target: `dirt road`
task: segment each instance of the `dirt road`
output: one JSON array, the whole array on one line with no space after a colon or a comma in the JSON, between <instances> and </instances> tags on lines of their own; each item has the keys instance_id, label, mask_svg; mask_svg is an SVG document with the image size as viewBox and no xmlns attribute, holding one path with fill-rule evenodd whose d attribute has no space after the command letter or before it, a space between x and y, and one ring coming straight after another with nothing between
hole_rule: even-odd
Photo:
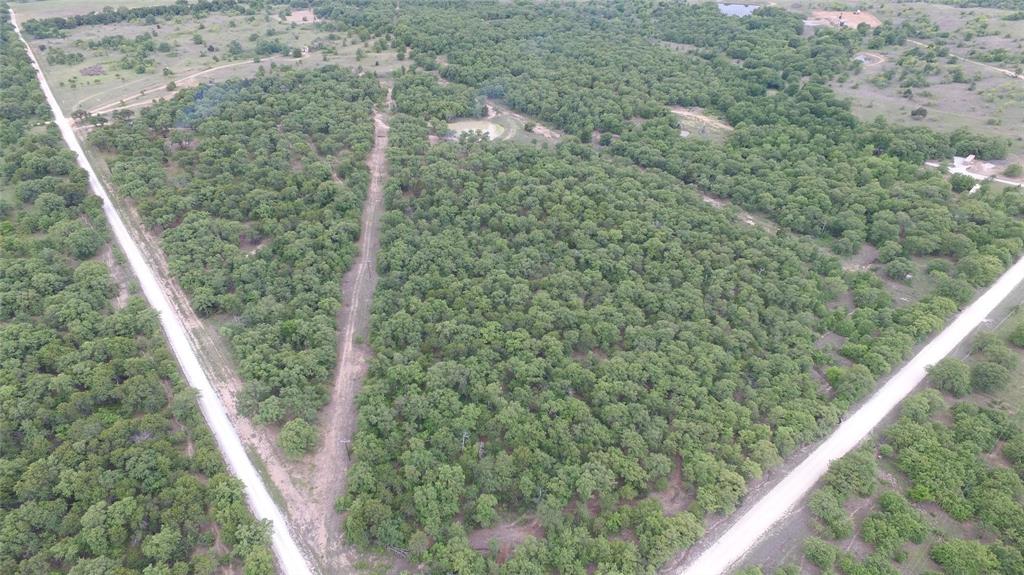
<instances>
[{"instance_id":1,"label":"dirt road","mask_svg":"<svg viewBox=\"0 0 1024 575\"><path fill-rule=\"evenodd\" d=\"M231 472L242 481L250 507L257 518L270 520L272 527L271 540L281 573L288 575L305 575L311 573L308 563L292 536L282 512L273 500L253 464L248 457L239 437L228 418L224 407L211 384L210 377L200 364L196 351L191 345L181 318L176 313L154 272L117 211L75 135L70 121L62 112L35 57L18 26L15 11L10 9L11 21L29 56L62 136L69 148L76 154L79 165L87 172L92 192L102 199L104 212L116 240L138 280L142 291L149 304L159 313L160 322L172 351L179 363L189 385L197 390L199 406Z\"/></svg>"},{"instance_id":2,"label":"dirt road","mask_svg":"<svg viewBox=\"0 0 1024 575\"><path fill-rule=\"evenodd\" d=\"M371 177L363 210L357 257L352 267L344 276L341 283L342 307L338 315L338 357L330 401L321 414L321 429L326 430L321 447L313 456L313 474L309 482L312 492L308 509L314 516L315 526L311 534L316 549L323 550L325 569L339 573L345 566L338 561L346 555L342 546L341 518L334 508L335 502L345 489L349 461L348 446L355 430L356 416L355 398L367 371L371 351L365 341L368 328L372 298L378 279L376 264L379 247L379 226L383 203L383 190L387 176L386 153L389 141L389 127L385 111L374 110L374 144L367 161ZM392 107L391 92L389 88L386 108Z\"/></svg>"},{"instance_id":3,"label":"dirt road","mask_svg":"<svg viewBox=\"0 0 1024 575\"><path fill-rule=\"evenodd\" d=\"M966 337L1024 280L1024 258L1018 261L972 304L965 309L942 331L839 426L836 430L789 473L745 512L722 535L691 562L676 572L685 575L716 575L725 572L745 554L808 493L827 470L829 463L854 449L925 377L927 367L936 363L951 352Z\"/></svg>"}]
</instances>

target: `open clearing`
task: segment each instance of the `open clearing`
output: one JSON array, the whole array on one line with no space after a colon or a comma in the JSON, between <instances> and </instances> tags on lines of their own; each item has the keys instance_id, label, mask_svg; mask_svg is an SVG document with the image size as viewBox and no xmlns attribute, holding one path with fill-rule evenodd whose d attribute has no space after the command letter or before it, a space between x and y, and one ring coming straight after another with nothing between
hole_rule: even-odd
<instances>
[{"instance_id":1,"label":"open clearing","mask_svg":"<svg viewBox=\"0 0 1024 575\"><path fill-rule=\"evenodd\" d=\"M288 23L306 24L309 23L314 23L318 21L312 9L304 9L300 10L294 10L285 18Z\"/></svg>"},{"instance_id":2,"label":"open clearing","mask_svg":"<svg viewBox=\"0 0 1024 575\"><path fill-rule=\"evenodd\" d=\"M448 123L448 128L457 136L474 132L480 132L485 134L492 140L505 139L501 136L506 133L505 127L493 122L485 120L460 120Z\"/></svg>"},{"instance_id":3,"label":"open clearing","mask_svg":"<svg viewBox=\"0 0 1024 575\"><path fill-rule=\"evenodd\" d=\"M448 128L451 133L449 139L456 139L463 134L474 132L484 133L491 141L506 140L522 143L535 143L544 142L557 143L562 135L559 131L552 129L537 122L494 101L488 100L486 104L487 108L486 118L466 119L457 120L448 123ZM528 124L531 129L526 130Z\"/></svg>"},{"instance_id":4,"label":"open clearing","mask_svg":"<svg viewBox=\"0 0 1024 575\"><path fill-rule=\"evenodd\" d=\"M706 138L716 142L722 142L734 128L728 124L704 113L702 108L670 107L671 112L679 119L682 137L698 136Z\"/></svg>"},{"instance_id":5,"label":"open clearing","mask_svg":"<svg viewBox=\"0 0 1024 575\"><path fill-rule=\"evenodd\" d=\"M93 0L41 0L15 4L21 22L38 18L63 17L92 13L110 6L112 9L144 7L173 4L175 0L104 0L100 2Z\"/></svg>"},{"instance_id":6,"label":"open clearing","mask_svg":"<svg viewBox=\"0 0 1024 575\"><path fill-rule=\"evenodd\" d=\"M806 20L805 24L809 26L820 26L843 27L857 28L862 23L874 28L881 25L881 21L872 13L859 10L847 11L836 11L816 10L812 12L810 19Z\"/></svg>"},{"instance_id":7,"label":"open clearing","mask_svg":"<svg viewBox=\"0 0 1024 575\"><path fill-rule=\"evenodd\" d=\"M201 18L187 16L159 19L155 25L132 21L106 25L84 26L68 30L64 38L34 39L30 43L54 89L58 101L64 110L100 110L108 112L118 107L138 107L148 102L174 95L166 88L172 80L178 89L202 82L250 76L265 68L283 63L302 66L336 65L352 69L361 68L385 75L402 65L394 51L374 52L375 39L362 42L355 36L322 31L303 11L291 12L289 18L298 18L300 22L291 22L278 15L284 10L279 6L269 8L269 13L250 16L216 11ZM149 62L141 73L124 63L125 55L120 49L99 44L117 35L129 40L149 37L157 48L146 55ZM84 57L81 62L74 64L49 63L45 55L55 49ZM257 54L259 46L275 42L287 46L287 52Z\"/></svg>"},{"instance_id":8,"label":"open clearing","mask_svg":"<svg viewBox=\"0 0 1024 575\"><path fill-rule=\"evenodd\" d=\"M1024 154L1021 126L1024 122L1024 83L1018 66L1009 61L996 61L997 54L1020 54L1024 43L1024 25L1004 19L1012 13L1007 10L945 6L917 3L881 5L874 12L878 17L896 24L908 23L930 30L928 38L910 38L901 46L876 46L870 51L860 52L855 57L863 63L861 70L847 78L842 77L831 84L837 94L849 98L856 116L869 121L880 115L894 123L905 125L923 125L938 131L947 132L962 127L1011 139L1011 153ZM909 113L921 107L927 112L926 118L914 119Z\"/></svg>"}]
</instances>

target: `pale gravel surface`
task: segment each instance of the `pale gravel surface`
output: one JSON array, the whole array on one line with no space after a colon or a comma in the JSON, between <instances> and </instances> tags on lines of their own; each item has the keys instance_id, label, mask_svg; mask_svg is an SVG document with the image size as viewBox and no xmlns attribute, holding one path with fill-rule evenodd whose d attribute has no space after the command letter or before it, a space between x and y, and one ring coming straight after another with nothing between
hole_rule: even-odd
<instances>
[{"instance_id":1,"label":"pale gravel surface","mask_svg":"<svg viewBox=\"0 0 1024 575\"><path fill-rule=\"evenodd\" d=\"M726 572L746 554L767 532L771 527L786 516L814 486L827 470L830 462L843 456L857 446L925 377L927 368L945 357L989 315L1024 279L1024 257L1011 267L986 291L963 311L858 409L845 420L834 432L770 490L755 503L726 531L689 564L672 572L684 575L715 575Z\"/></svg>"},{"instance_id":2,"label":"pale gravel surface","mask_svg":"<svg viewBox=\"0 0 1024 575\"><path fill-rule=\"evenodd\" d=\"M91 189L103 202L103 209L109 225L125 257L139 281L140 287L149 304L158 312L161 324L171 349L178 361L189 385L196 389L200 408L231 472L242 481L250 507L257 518L269 520L272 524L271 543L282 573L286 575L303 575L312 573L307 561L292 536L282 512L273 500L245 451L238 435L228 419L226 412L186 335L182 320L176 313L156 276L116 210L75 135L70 122L60 109L35 57L18 26L15 11L10 9L11 21L31 60L42 88L63 138L68 146L77 156L78 163L88 174Z\"/></svg>"}]
</instances>

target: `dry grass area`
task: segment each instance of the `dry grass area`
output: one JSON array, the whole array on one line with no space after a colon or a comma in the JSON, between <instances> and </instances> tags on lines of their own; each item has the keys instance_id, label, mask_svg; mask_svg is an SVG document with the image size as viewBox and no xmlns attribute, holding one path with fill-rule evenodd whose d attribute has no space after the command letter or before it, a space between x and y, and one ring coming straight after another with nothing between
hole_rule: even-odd
<instances>
[{"instance_id":1,"label":"dry grass area","mask_svg":"<svg viewBox=\"0 0 1024 575\"><path fill-rule=\"evenodd\" d=\"M375 39L362 41L352 33L332 33L322 29L310 10L281 12L271 5L263 15L243 15L233 12L213 12L201 18L186 16L159 19L155 24L132 21L106 25L84 26L68 30L64 38L29 40L63 110L68 114L79 109L106 113L118 107L138 108L158 99L174 96L166 87L172 80L179 89L202 83L250 76L273 65L287 65L311 67L332 64L351 69L361 68L385 77L402 64L394 51L374 52ZM100 46L104 38L119 36L130 39L146 35L151 36L154 45L163 47L148 54L149 63L142 72L121 65L125 56L120 49ZM61 4L47 1L13 5L20 21L55 14ZM46 59L47 52L58 48L66 52L82 54L84 61L73 65L52 64ZM257 54L258 43L268 41L280 42L289 48L289 53ZM66 14L88 12L82 2L69 0ZM135 6L137 2L126 0L114 5ZM301 58L293 58L292 50L301 52ZM242 49L230 50L234 42ZM48 10L42 10L36 5L48 5Z\"/></svg>"},{"instance_id":2,"label":"dry grass area","mask_svg":"<svg viewBox=\"0 0 1024 575\"><path fill-rule=\"evenodd\" d=\"M816 10L811 13L811 18L804 22L808 25L815 26L848 27L855 28L863 23L872 28L880 26L881 22L876 16L869 12L859 10L849 11L838 11Z\"/></svg>"}]
</instances>

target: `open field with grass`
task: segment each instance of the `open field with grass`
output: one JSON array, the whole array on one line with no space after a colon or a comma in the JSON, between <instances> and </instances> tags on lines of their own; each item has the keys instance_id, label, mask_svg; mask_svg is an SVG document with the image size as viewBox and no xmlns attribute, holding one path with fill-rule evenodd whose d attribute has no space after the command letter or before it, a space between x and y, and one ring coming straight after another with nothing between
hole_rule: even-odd
<instances>
[{"instance_id":1,"label":"open field with grass","mask_svg":"<svg viewBox=\"0 0 1024 575\"><path fill-rule=\"evenodd\" d=\"M67 29L65 38L37 39L30 43L54 89L62 109L68 114L78 110L107 113L119 107L141 107L156 99L170 97L173 90L230 78L250 76L269 66L283 64L309 67L331 64L385 74L401 65L394 51L378 51L374 39L363 41L353 35L329 32L312 22L289 22L279 14L289 12L279 5L255 16L226 13L213 13L201 18L183 16L161 19L155 24L131 22ZM63 63L55 54L73 54L74 63ZM14 7L22 22L31 16L21 14L22 4ZM112 39L118 35L127 40L119 45ZM151 45L152 49L140 48L143 44Z\"/></svg>"},{"instance_id":2,"label":"open field with grass","mask_svg":"<svg viewBox=\"0 0 1024 575\"><path fill-rule=\"evenodd\" d=\"M1016 161L1024 151L1021 126L1024 121L1024 79L1011 75L1020 73L1020 55L1024 46L1024 28L1019 22L1005 20L1012 13L1007 10L956 7L921 3L880 5L873 10L881 19L914 31L903 45L875 46L873 51L885 61L866 61L861 72L832 85L838 93L849 98L856 114L863 119L870 119L880 115L891 121L907 125L924 125L943 132L963 127L994 135L1005 136L1012 141L1011 154ZM923 118L911 118L911 112L920 109L927 111Z\"/></svg>"},{"instance_id":3,"label":"open field with grass","mask_svg":"<svg viewBox=\"0 0 1024 575\"><path fill-rule=\"evenodd\" d=\"M174 0L104 0L100 2L93 0L40 0L42 1L12 2L11 5L19 16L24 19L62 17L85 14L109 7L114 9L121 8L131 8L155 6L172 4Z\"/></svg>"}]
</instances>

